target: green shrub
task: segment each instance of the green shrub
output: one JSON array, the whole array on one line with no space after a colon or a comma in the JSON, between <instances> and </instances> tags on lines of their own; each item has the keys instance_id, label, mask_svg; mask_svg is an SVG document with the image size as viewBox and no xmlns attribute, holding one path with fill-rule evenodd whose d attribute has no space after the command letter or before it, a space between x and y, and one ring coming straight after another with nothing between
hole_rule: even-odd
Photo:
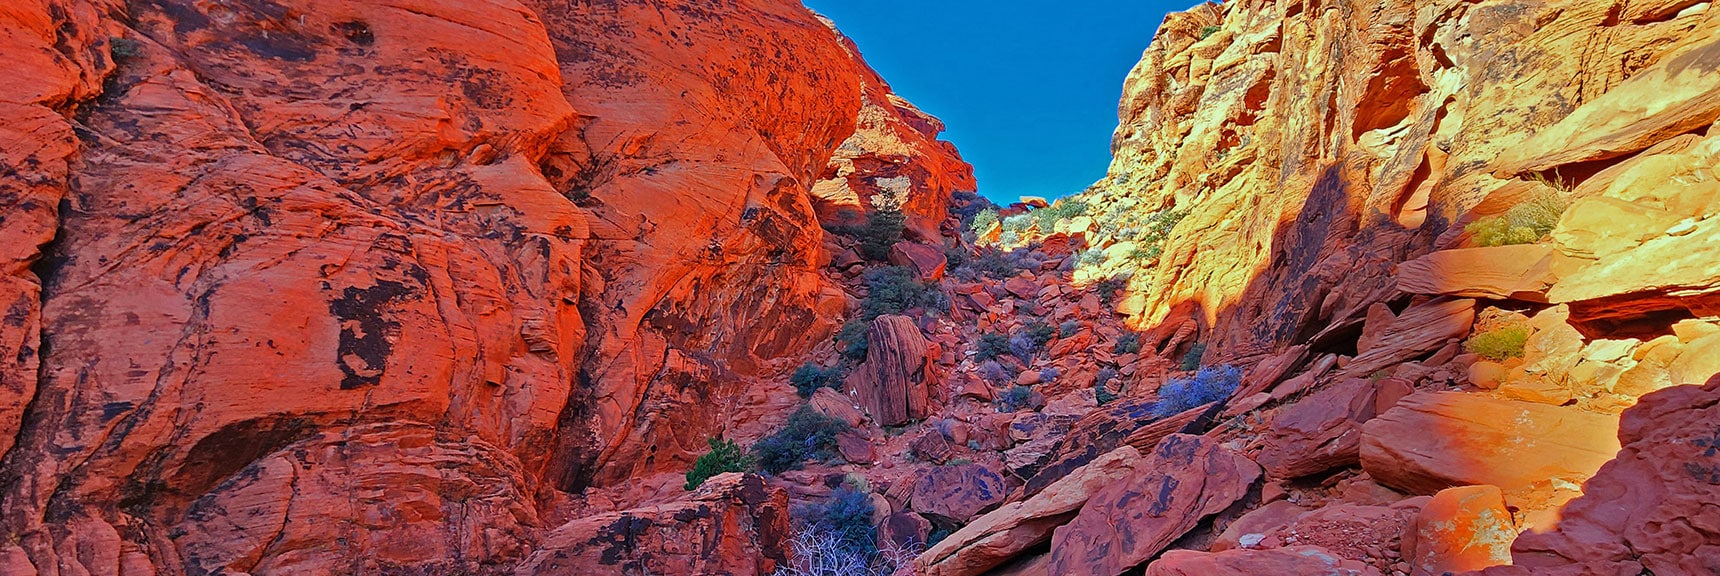
<instances>
[{"instance_id":1,"label":"green shrub","mask_svg":"<svg viewBox=\"0 0 1720 576\"><path fill-rule=\"evenodd\" d=\"M858 250L863 257L875 261L881 261L887 259L890 248L896 243L901 241L907 218L896 205L877 206L868 216L868 220L863 229Z\"/></svg>"},{"instance_id":2,"label":"green shrub","mask_svg":"<svg viewBox=\"0 0 1720 576\"><path fill-rule=\"evenodd\" d=\"M1102 303L1106 306L1111 306L1119 294L1127 285L1127 279L1121 276L1114 276L1098 282L1094 285L1094 289L1097 293Z\"/></svg>"},{"instance_id":3,"label":"green shrub","mask_svg":"<svg viewBox=\"0 0 1720 576\"><path fill-rule=\"evenodd\" d=\"M955 458L946 462L941 466L963 466L973 464L973 460L969 458Z\"/></svg>"},{"instance_id":4,"label":"green shrub","mask_svg":"<svg viewBox=\"0 0 1720 576\"><path fill-rule=\"evenodd\" d=\"M988 208L976 213L970 224L970 230L976 234L982 234L986 232L999 221L997 210Z\"/></svg>"},{"instance_id":5,"label":"green shrub","mask_svg":"<svg viewBox=\"0 0 1720 576\"><path fill-rule=\"evenodd\" d=\"M868 270L862 277L868 289L867 297L861 302L859 314L848 321L838 332L835 338L841 353L845 358L858 361L864 358L869 347L866 338L866 334L872 321L881 315L899 314L911 308L924 308L934 310L943 310L949 307L949 297L935 284L928 284L920 281L917 274L910 268L899 266L887 266Z\"/></svg>"},{"instance_id":6,"label":"green shrub","mask_svg":"<svg viewBox=\"0 0 1720 576\"><path fill-rule=\"evenodd\" d=\"M975 359L981 361L990 360L1010 353L1008 336L996 333L984 333L976 344Z\"/></svg>"},{"instance_id":7,"label":"green shrub","mask_svg":"<svg viewBox=\"0 0 1720 576\"><path fill-rule=\"evenodd\" d=\"M1526 343L1530 333L1529 327L1521 325L1507 325L1476 334L1465 345L1467 350L1489 360L1498 361L1523 357Z\"/></svg>"},{"instance_id":8,"label":"green shrub","mask_svg":"<svg viewBox=\"0 0 1720 576\"><path fill-rule=\"evenodd\" d=\"M840 354L846 359L856 361L864 360L869 350L869 345L867 334L870 322L859 318L853 318L844 324L835 336Z\"/></svg>"},{"instance_id":9,"label":"green shrub","mask_svg":"<svg viewBox=\"0 0 1720 576\"><path fill-rule=\"evenodd\" d=\"M123 37L111 37L109 41L110 53L116 64L123 64L142 55L142 47L138 41Z\"/></svg>"},{"instance_id":10,"label":"green shrub","mask_svg":"<svg viewBox=\"0 0 1720 576\"><path fill-rule=\"evenodd\" d=\"M790 381L801 398L808 398L820 388L828 387L833 388L839 387L844 376L843 370L838 367L823 368L810 362L801 365L790 377Z\"/></svg>"},{"instance_id":11,"label":"green shrub","mask_svg":"<svg viewBox=\"0 0 1720 576\"><path fill-rule=\"evenodd\" d=\"M1023 333L1034 343L1035 347L1041 347L1052 340L1057 337L1057 329L1050 325L1039 321L1035 321L1026 325L1023 329Z\"/></svg>"},{"instance_id":12,"label":"green shrub","mask_svg":"<svg viewBox=\"0 0 1720 576\"><path fill-rule=\"evenodd\" d=\"M920 281L916 272L905 266L888 266L868 270L862 277L868 288L868 294L861 304L862 318L869 322L881 315L898 314L910 308L925 308L936 309L947 304L947 296L934 285L928 285Z\"/></svg>"},{"instance_id":13,"label":"green shrub","mask_svg":"<svg viewBox=\"0 0 1720 576\"><path fill-rule=\"evenodd\" d=\"M1058 329L1058 338L1068 338L1073 336L1079 332L1082 328L1081 322L1077 320L1069 320L1062 323Z\"/></svg>"},{"instance_id":14,"label":"green shrub","mask_svg":"<svg viewBox=\"0 0 1720 576\"><path fill-rule=\"evenodd\" d=\"M1103 406L1117 399L1117 394L1112 392L1109 387L1109 383L1116 378L1119 374L1117 370L1110 368L1101 368L1095 376L1094 386L1096 402L1099 406Z\"/></svg>"},{"instance_id":15,"label":"green shrub","mask_svg":"<svg viewBox=\"0 0 1720 576\"><path fill-rule=\"evenodd\" d=\"M754 466L754 459L732 441L709 438L708 442L710 451L700 456L690 470L685 474L686 481L684 488L690 491L696 489L708 478L727 472L743 472Z\"/></svg>"},{"instance_id":16,"label":"green shrub","mask_svg":"<svg viewBox=\"0 0 1720 576\"><path fill-rule=\"evenodd\" d=\"M1088 207L1086 203L1078 200L1060 200L1047 207L1035 210L1029 214L1037 218L1041 231L1052 232L1057 222L1085 214Z\"/></svg>"},{"instance_id":17,"label":"green shrub","mask_svg":"<svg viewBox=\"0 0 1720 576\"><path fill-rule=\"evenodd\" d=\"M1221 30L1221 27L1216 25L1209 25L1203 27L1200 31L1200 39L1203 40L1211 36Z\"/></svg>"},{"instance_id":18,"label":"green shrub","mask_svg":"<svg viewBox=\"0 0 1720 576\"><path fill-rule=\"evenodd\" d=\"M1078 266L1098 266L1104 264L1107 259L1104 250L1099 248L1091 248L1082 252L1077 258L1076 262Z\"/></svg>"},{"instance_id":19,"label":"green shrub","mask_svg":"<svg viewBox=\"0 0 1720 576\"><path fill-rule=\"evenodd\" d=\"M944 249L944 253L946 260L946 268L949 270L955 270L967 266L970 260L970 252L964 249L957 247L948 247Z\"/></svg>"},{"instance_id":20,"label":"green shrub","mask_svg":"<svg viewBox=\"0 0 1720 576\"><path fill-rule=\"evenodd\" d=\"M1131 332L1121 335L1111 351L1115 354L1133 354L1138 353L1141 347L1139 334Z\"/></svg>"},{"instance_id":21,"label":"green shrub","mask_svg":"<svg viewBox=\"0 0 1720 576\"><path fill-rule=\"evenodd\" d=\"M1468 225L1465 230L1472 235L1474 243L1479 246L1498 246L1535 243L1553 230L1570 203L1556 193L1546 193L1511 208L1501 215L1484 217Z\"/></svg>"},{"instance_id":22,"label":"green shrub","mask_svg":"<svg viewBox=\"0 0 1720 576\"><path fill-rule=\"evenodd\" d=\"M1200 367L1201 359L1207 348L1207 344L1196 342L1191 347L1181 360L1181 369L1185 371L1192 371L1196 370Z\"/></svg>"},{"instance_id":23,"label":"green shrub","mask_svg":"<svg viewBox=\"0 0 1720 576\"><path fill-rule=\"evenodd\" d=\"M1035 222L1036 218L1029 214L1018 214L1002 219L1002 230L1006 233L1019 233L1028 230Z\"/></svg>"},{"instance_id":24,"label":"green shrub","mask_svg":"<svg viewBox=\"0 0 1720 576\"><path fill-rule=\"evenodd\" d=\"M833 419L806 405L802 405L777 432L758 441L751 449L760 470L772 474L779 474L785 471L800 468L803 462L809 458L829 458L835 455L835 439L838 434L847 430L849 426L844 422Z\"/></svg>"}]
</instances>

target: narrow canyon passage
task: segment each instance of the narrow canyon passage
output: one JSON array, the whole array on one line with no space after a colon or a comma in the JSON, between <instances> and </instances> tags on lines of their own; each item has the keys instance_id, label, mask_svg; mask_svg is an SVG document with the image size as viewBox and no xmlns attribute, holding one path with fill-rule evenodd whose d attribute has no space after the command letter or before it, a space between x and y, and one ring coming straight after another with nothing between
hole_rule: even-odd
<instances>
[{"instance_id":1,"label":"narrow canyon passage","mask_svg":"<svg viewBox=\"0 0 1720 576\"><path fill-rule=\"evenodd\" d=\"M907 102L861 58L861 45L796 0L132 0L21 0L0 11L0 216L0 576L377 574L410 575L1436 575L1720 574L1720 60L1720 16L1707 1L1429 0L1320 4L1283 0L1211 2L1167 15L1125 79L1107 175L1059 197L993 202L936 117Z\"/></svg>"}]
</instances>

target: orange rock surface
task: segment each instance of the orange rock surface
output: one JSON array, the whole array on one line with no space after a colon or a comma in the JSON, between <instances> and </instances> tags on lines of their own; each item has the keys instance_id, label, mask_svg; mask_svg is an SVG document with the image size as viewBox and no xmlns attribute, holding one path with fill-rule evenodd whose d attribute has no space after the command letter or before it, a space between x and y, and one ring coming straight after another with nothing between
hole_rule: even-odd
<instances>
[{"instance_id":1,"label":"orange rock surface","mask_svg":"<svg viewBox=\"0 0 1720 576\"><path fill-rule=\"evenodd\" d=\"M556 509L567 494L685 468L711 435L761 435L782 406L749 392L827 336L844 314L844 297L820 269L824 240L811 188L834 164L887 156L910 193L906 210L928 241L936 242L951 190L973 187L955 150L935 139L939 124L892 95L849 44L798 2L778 0L596 4L553 0L379 3L342 0L288 0L224 3L29 0L0 9L0 44L13 79L0 89L0 208L0 297L7 309L0 335L1 573L198 573L493 572L517 565L565 515ZM897 133L908 145L855 157L838 149ZM756 548L717 548L727 566L755 566Z\"/></svg>"}]
</instances>

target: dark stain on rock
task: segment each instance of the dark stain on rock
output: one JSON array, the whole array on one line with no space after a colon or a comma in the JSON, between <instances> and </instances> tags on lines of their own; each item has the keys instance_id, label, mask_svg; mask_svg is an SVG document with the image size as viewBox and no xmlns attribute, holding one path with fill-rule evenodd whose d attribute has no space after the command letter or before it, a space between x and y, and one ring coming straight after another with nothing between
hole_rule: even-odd
<instances>
[{"instance_id":1,"label":"dark stain on rock","mask_svg":"<svg viewBox=\"0 0 1720 576\"><path fill-rule=\"evenodd\" d=\"M369 46L375 43L374 35L368 24L362 21L355 20L333 24L334 31L353 43L362 46Z\"/></svg>"},{"instance_id":2,"label":"dark stain on rock","mask_svg":"<svg viewBox=\"0 0 1720 576\"><path fill-rule=\"evenodd\" d=\"M337 363L344 374L340 384L341 390L350 390L375 385L379 382L392 350L393 339L398 333L399 323L388 318L388 309L393 303L417 294L417 289L402 282L383 280L368 288L347 287L341 296L330 302L330 309L342 327L337 352Z\"/></svg>"},{"instance_id":3,"label":"dark stain on rock","mask_svg":"<svg viewBox=\"0 0 1720 576\"><path fill-rule=\"evenodd\" d=\"M1169 511L1174 501L1174 493L1180 482L1174 477L1165 474L1160 481L1158 491L1148 509L1148 513L1154 517L1161 517Z\"/></svg>"},{"instance_id":4,"label":"dark stain on rock","mask_svg":"<svg viewBox=\"0 0 1720 576\"><path fill-rule=\"evenodd\" d=\"M599 562L603 565L619 565L632 555L638 544L638 538L652 526L650 519L624 514L612 523L599 530L597 535L586 544L604 546Z\"/></svg>"},{"instance_id":5,"label":"dark stain on rock","mask_svg":"<svg viewBox=\"0 0 1720 576\"><path fill-rule=\"evenodd\" d=\"M1720 41L1716 41L1673 58L1667 63L1668 76L1677 76L1689 69L1694 69L1700 74L1710 74L1720 69Z\"/></svg>"}]
</instances>

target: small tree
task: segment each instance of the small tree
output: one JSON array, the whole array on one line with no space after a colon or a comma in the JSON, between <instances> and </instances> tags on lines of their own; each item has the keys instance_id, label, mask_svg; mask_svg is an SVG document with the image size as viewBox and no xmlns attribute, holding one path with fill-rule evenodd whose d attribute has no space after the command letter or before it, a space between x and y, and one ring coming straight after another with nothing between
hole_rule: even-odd
<instances>
[{"instance_id":1,"label":"small tree","mask_svg":"<svg viewBox=\"0 0 1720 576\"><path fill-rule=\"evenodd\" d=\"M698 458L693 468L686 473L685 489L690 491L696 489L706 480L716 475L729 472L744 472L753 466L754 458L746 453L733 441L711 438L707 440L711 450Z\"/></svg>"},{"instance_id":2,"label":"small tree","mask_svg":"<svg viewBox=\"0 0 1720 576\"><path fill-rule=\"evenodd\" d=\"M901 209L903 193L892 190L886 190L881 192L872 199L874 209L869 214L859 246L860 255L870 260L879 261L887 259L891 247L902 239L906 224L906 218Z\"/></svg>"}]
</instances>

